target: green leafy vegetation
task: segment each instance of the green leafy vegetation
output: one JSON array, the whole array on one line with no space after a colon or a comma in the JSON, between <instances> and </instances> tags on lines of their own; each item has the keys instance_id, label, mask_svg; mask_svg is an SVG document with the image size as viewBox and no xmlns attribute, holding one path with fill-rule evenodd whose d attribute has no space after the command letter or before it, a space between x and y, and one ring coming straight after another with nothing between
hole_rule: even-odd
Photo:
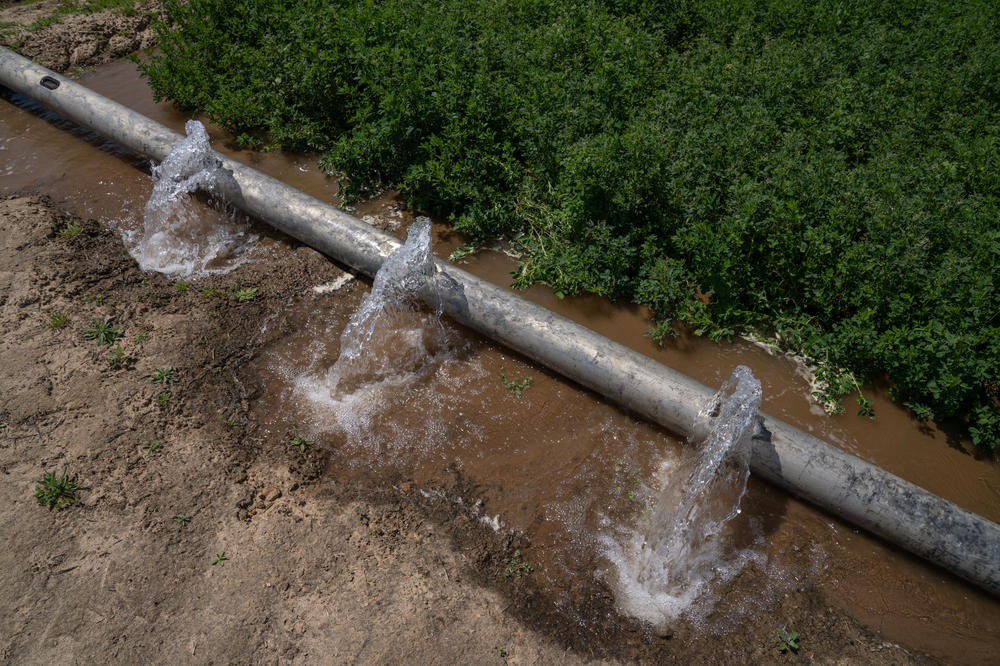
<instances>
[{"instance_id":1,"label":"green leafy vegetation","mask_svg":"<svg viewBox=\"0 0 1000 666\"><path fill-rule=\"evenodd\" d=\"M141 447L143 451L145 456L148 457L154 454L158 453L162 450L162 446L161 442L157 441L153 441L153 442L145 444Z\"/></svg>"},{"instance_id":2,"label":"green leafy vegetation","mask_svg":"<svg viewBox=\"0 0 1000 666\"><path fill-rule=\"evenodd\" d=\"M531 386L533 379L530 375L519 381L513 380L509 378L504 374L503 367L501 367L500 374L501 380L504 386L516 396L519 397Z\"/></svg>"},{"instance_id":3,"label":"green leafy vegetation","mask_svg":"<svg viewBox=\"0 0 1000 666\"><path fill-rule=\"evenodd\" d=\"M83 230L82 226L69 222L67 222L63 228L58 233L58 235L64 238L74 238L80 236Z\"/></svg>"},{"instance_id":4,"label":"green leafy vegetation","mask_svg":"<svg viewBox=\"0 0 1000 666\"><path fill-rule=\"evenodd\" d=\"M290 440L290 445L294 448L298 448L303 453L313 446L314 442L296 433Z\"/></svg>"},{"instance_id":5,"label":"green leafy vegetation","mask_svg":"<svg viewBox=\"0 0 1000 666\"><path fill-rule=\"evenodd\" d=\"M157 398L157 402L159 406L165 409L169 408L171 404L173 398L172 393L168 391L164 391L159 394Z\"/></svg>"},{"instance_id":6,"label":"green leafy vegetation","mask_svg":"<svg viewBox=\"0 0 1000 666\"><path fill-rule=\"evenodd\" d=\"M110 368L113 369L118 369L131 367L135 363L136 359L133 355L126 353L123 349L120 343L117 343L114 351L106 359Z\"/></svg>"},{"instance_id":7,"label":"green leafy vegetation","mask_svg":"<svg viewBox=\"0 0 1000 666\"><path fill-rule=\"evenodd\" d=\"M796 632L786 633L783 628L777 631L779 638L779 645L778 649L781 653L790 650L795 653L799 648L797 641L798 639L798 633Z\"/></svg>"},{"instance_id":8,"label":"green leafy vegetation","mask_svg":"<svg viewBox=\"0 0 1000 666\"><path fill-rule=\"evenodd\" d=\"M52 313L50 317L46 324L48 328L59 328L63 326L68 323L69 319L67 315L60 313Z\"/></svg>"},{"instance_id":9,"label":"green leafy vegetation","mask_svg":"<svg viewBox=\"0 0 1000 666\"><path fill-rule=\"evenodd\" d=\"M168 367L164 368L155 368L151 377L152 383L160 383L167 384L179 381L174 371L173 367Z\"/></svg>"},{"instance_id":10,"label":"green leafy vegetation","mask_svg":"<svg viewBox=\"0 0 1000 666\"><path fill-rule=\"evenodd\" d=\"M533 572L533 567L523 560L520 550L515 550L511 557L503 560L505 576L519 579Z\"/></svg>"},{"instance_id":11,"label":"green leafy vegetation","mask_svg":"<svg viewBox=\"0 0 1000 666\"><path fill-rule=\"evenodd\" d=\"M254 300L259 289L255 287L239 287L232 290L232 296L239 302L248 302Z\"/></svg>"},{"instance_id":12,"label":"green leafy vegetation","mask_svg":"<svg viewBox=\"0 0 1000 666\"><path fill-rule=\"evenodd\" d=\"M104 318L100 321L94 318L91 322L91 326L83 329L85 339L90 340L96 340L98 345L111 345L117 343L122 337L124 333L122 329L113 327L109 318Z\"/></svg>"},{"instance_id":13,"label":"green leafy vegetation","mask_svg":"<svg viewBox=\"0 0 1000 666\"><path fill-rule=\"evenodd\" d=\"M921 419L951 420L984 447L1000 445L1000 313L996 266L1000 265L1000 6L992 0L816 3L803 0L333 0L165 0L169 21L158 24L159 50L143 68L158 97L203 112L249 144L316 150L352 200L396 186L417 209L447 218L476 244L504 236L521 256L514 284L548 283L560 297L586 292L641 302L653 311L653 337L665 342L681 325L715 340L752 332L811 360L823 385L821 398L841 410L840 397L866 382L888 376L896 399ZM860 414L872 417L871 402L859 395Z\"/></svg>"},{"instance_id":14,"label":"green leafy vegetation","mask_svg":"<svg viewBox=\"0 0 1000 666\"><path fill-rule=\"evenodd\" d=\"M227 562L229 558L225 555L225 551L221 551L215 555L211 562L212 565L217 565L223 568L225 560Z\"/></svg>"},{"instance_id":15,"label":"green leafy vegetation","mask_svg":"<svg viewBox=\"0 0 1000 666\"><path fill-rule=\"evenodd\" d=\"M69 476L65 469L60 476L54 472L46 472L36 486L34 496L38 504L46 506L50 509L60 509L80 502L79 493L83 488L76 483L76 475Z\"/></svg>"},{"instance_id":16,"label":"green leafy vegetation","mask_svg":"<svg viewBox=\"0 0 1000 666\"><path fill-rule=\"evenodd\" d=\"M190 522L191 518L190 516L183 514L178 514L174 516L174 520L178 522L182 528Z\"/></svg>"}]
</instances>

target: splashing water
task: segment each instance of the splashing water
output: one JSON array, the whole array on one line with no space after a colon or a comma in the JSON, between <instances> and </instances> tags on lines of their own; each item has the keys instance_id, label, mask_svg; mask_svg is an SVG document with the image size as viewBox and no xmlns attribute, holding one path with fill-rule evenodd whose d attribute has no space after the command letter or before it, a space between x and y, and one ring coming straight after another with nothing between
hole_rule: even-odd
<instances>
[{"instance_id":1,"label":"splashing water","mask_svg":"<svg viewBox=\"0 0 1000 666\"><path fill-rule=\"evenodd\" d=\"M644 520L644 527L625 536L624 541L605 539L609 558L615 566L617 577L613 582L619 607L625 612L648 622L659 631L667 631L672 623L691 609L692 603L709 591L711 586L733 578L754 555L749 552L728 552L724 537L725 524L741 512L739 508L749 474L749 445L761 401L761 385L746 366L738 366L701 412L699 419L707 419L711 427L692 470L672 470L672 478L687 478L683 484L667 479L653 508Z\"/></svg>"},{"instance_id":2,"label":"splashing water","mask_svg":"<svg viewBox=\"0 0 1000 666\"><path fill-rule=\"evenodd\" d=\"M295 377L295 392L305 397L311 406L310 426L314 432L337 431L344 434L349 444L368 448L383 457L391 451L403 456L409 449L429 446L432 441L457 438L456 420L449 410L454 400L453 393L463 381L455 370L464 364L463 354L468 342L462 342L442 324L439 308L427 308L420 297L432 286L436 271L431 251L430 219L419 216L409 228L406 243L388 257L376 275L373 286L341 334L340 355L332 367L318 375L312 372ZM399 416L414 408L420 409L420 418L407 421Z\"/></svg>"},{"instance_id":3,"label":"splashing water","mask_svg":"<svg viewBox=\"0 0 1000 666\"><path fill-rule=\"evenodd\" d=\"M352 393L365 384L371 384L419 371L440 344L439 310L430 317L420 308L419 293L436 272L430 249L430 219L419 216L409 228L406 242L388 257L376 275L371 292L366 296L342 333L340 356L328 374L327 382L332 390L341 394Z\"/></svg>"},{"instance_id":4,"label":"splashing water","mask_svg":"<svg viewBox=\"0 0 1000 666\"><path fill-rule=\"evenodd\" d=\"M190 195L198 191L216 195L223 180L232 178L232 173L223 168L211 149L208 134L200 122L190 119L185 125L186 137L175 146L161 164L152 168L154 187L144 211L144 224L141 234L126 234L126 246L141 268L178 276L223 272L234 269L240 263L239 254L256 240L244 224L237 224L228 213L197 204Z\"/></svg>"}]
</instances>

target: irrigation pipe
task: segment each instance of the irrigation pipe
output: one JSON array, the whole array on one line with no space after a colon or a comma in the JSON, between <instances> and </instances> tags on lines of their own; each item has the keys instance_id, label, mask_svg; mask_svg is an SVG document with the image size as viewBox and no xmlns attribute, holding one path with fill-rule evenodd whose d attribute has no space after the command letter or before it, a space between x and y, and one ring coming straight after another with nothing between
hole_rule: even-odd
<instances>
[{"instance_id":1,"label":"irrigation pipe","mask_svg":"<svg viewBox=\"0 0 1000 666\"><path fill-rule=\"evenodd\" d=\"M828 511L950 571L996 595L1000 595L1000 526L772 417L762 413L762 432L752 440L751 472ZM439 298L444 312L457 321L641 415L677 433L691 434L700 406L713 395L714 390L647 357L437 259L434 298ZM400 245L399 241L338 209L217 153L219 161L231 174L221 192L234 205L336 260L373 277L385 258ZM182 135L6 49L0 48L0 83L135 152L162 161Z\"/></svg>"}]
</instances>

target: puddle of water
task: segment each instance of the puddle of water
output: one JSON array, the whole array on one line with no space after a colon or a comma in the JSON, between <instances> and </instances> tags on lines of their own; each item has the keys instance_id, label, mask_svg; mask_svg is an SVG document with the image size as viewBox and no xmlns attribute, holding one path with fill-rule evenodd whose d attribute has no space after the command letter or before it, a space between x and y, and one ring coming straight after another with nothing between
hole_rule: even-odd
<instances>
[{"instance_id":1,"label":"puddle of water","mask_svg":"<svg viewBox=\"0 0 1000 666\"><path fill-rule=\"evenodd\" d=\"M654 503L657 473L665 475L684 457L684 447L661 429L636 420L599 398L449 324L443 324L452 346L455 362L440 362L404 390L385 391L379 399L358 399L357 407L377 405L353 442L340 429L324 429L324 412L310 409L300 378L322 375L337 359L340 335L364 290L355 282L324 294L314 293L285 315L301 323L298 333L276 343L263 360L267 393L277 398L257 416L283 436L291 416L307 432L314 427L320 443L353 474L412 479L421 488L450 480L457 472L481 491L484 515L525 531L532 542L527 554L552 598L571 615L600 590L590 581L610 571L594 537L635 522ZM768 599L798 586L813 585L825 592L833 606L858 618L892 641L954 661L986 663L1000 651L1000 604L997 600L751 477L741 515L734 519L738 548L753 544L769 584L737 590L739 612L767 613ZM878 417L873 423L849 414L832 417L819 412L796 365L743 340L723 345L685 335L660 349L645 336L649 321L642 307L614 306L594 297L559 300L546 288L534 287L522 295L707 384L718 387L736 364L748 365L763 384L763 410L986 517L1000 522L1000 471L995 463L977 460L936 426L922 427L892 403L883 387L867 387ZM0 105L0 192L33 191L46 194L74 213L137 229L152 186L147 162L6 92ZM316 157L236 150L220 130L209 128L214 148L326 201L335 201L336 184L313 167ZM155 104L131 63L118 62L89 74L82 83L179 131L187 117L164 104ZM509 286L513 262L498 252L482 252L463 267L502 286ZM405 226L411 217L389 196L359 206L358 214ZM443 258L464 241L457 234L435 224L433 249ZM501 374L516 381L532 376L531 386L519 398L502 385Z\"/></svg>"}]
</instances>

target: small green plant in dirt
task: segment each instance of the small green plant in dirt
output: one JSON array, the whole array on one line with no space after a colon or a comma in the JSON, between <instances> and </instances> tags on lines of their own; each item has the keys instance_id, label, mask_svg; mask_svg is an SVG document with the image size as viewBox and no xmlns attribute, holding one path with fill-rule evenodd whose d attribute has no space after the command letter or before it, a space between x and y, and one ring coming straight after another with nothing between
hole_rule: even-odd
<instances>
[{"instance_id":1,"label":"small green plant in dirt","mask_svg":"<svg viewBox=\"0 0 1000 666\"><path fill-rule=\"evenodd\" d=\"M254 287L241 287L234 288L231 292L232 296L239 302L248 302L254 300L258 292L258 288Z\"/></svg>"},{"instance_id":2,"label":"small green plant in dirt","mask_svg":"<svg viewBox=\"0 0 1000 666\"><path fill-rule=\"evenodd\" d=\"M96 340L98 345L111 345L116 343L124 334L123 330L113 326L109 318L104 318L100 321L94 318L91 322L91 326L83 329L85 339L90 340Z\"/></svg>"},{"instance_id":3,"label":"small green plant in dirt","mask_svg":"<svg viewBox=\"0 0 1000 666\"><path fill-rule=\"evenodd\" d=\"M779 643L778 650L781 652L786 652L790 650L795 653L799 648L797 641L798 641L798 633L794 632L786 633L784 628L782 628L777 631L779 639Z\"/></svg>"},{"instance_id":4,"label":"small green plant in dirt","mask_svg":"<svg viewBox=\"0 0 1000 666\"><path fill-rule=\"evenodd\" d=\"M505 659L508 655L507 651L504 647L500 646L497 646L497 653L500 658Z\"/></svg>"},{"instance_id":5,"label":"small green plant in dirt","mask_svg":"<svg viewBox=\"0 0 1000 666\"><path fill-rule=\"evenodd\" d=\"M144 333L140 334L135 336L135 342L136 344L140 344L146 340L148 339L148 334Z\"/></svg>"},{"instance_id":6,"label":"small green plant in dirt","mask_svg":"<svg viewBox=\"0 0 1000 666\"><path fill-rule=\"evenodd\" d=\"M113 369L117 369L129 367L134 364L136 360L135 357L130 354L125 353L120 344L117 344L115 351L111 353L107 359L109 367Z\"/></svg>"},{"instance_id":7,"label":"small green plant in dirt","mask_svg":"<svg viewBox=\"0 0 1000 666\"><path fill-rule=\"evenodd\" d=\"M213 288L204 288L200 290L200 295L207 297L213 297L219 295L222 293Z\"/></svg>"},{"instance_id":8,"label":"small green plant in dirt","mask_svg":"<svg viewBox=\"0 0 1000 666\"><path fill-rule=\"evenodd\" d=\"M179 293L186 293L189 286L189 282L182 280L175 283L174 286L175 291Z\"/></svg>"},{"instance_id":9,"label":"small green plant in dirt","mask_svg":"<svg viewBox=\"0 0 1000 666\"><path fill-rule=\"evenodd\" d=\"M83 489L76 481L76 475L70 476L64 469L61 475L57 475L56 472L46 472L36 486L34 495L38 504L46 506L50 509L59 509L79 503L79 491Z\"/></svg>"},{"instance_id":10,"label":"small green plant in dirt","mask_svg":"<svg viewBox=\"0 0 1000 666\"><path fill-rule=\"evenodd\" d=\"M50 317L46 324L48 328L59 328L63 326L68 323L69 319L67 315L60 313L53 313Z\"/></svg>"},{"instance_id":11,"label":"small green plant in dirt","mask_svg":"<svg viewBox=\"0 0 1000 666\"><path fill-rule=\"evenodd\" d=\"M179 381L172 366L167 366L169 367L155 369L151 377L152 379L152 383L160 383L167 384Z\"/></svg>"},{"instance_id":12,"label":"small green plant in dirt","mask_svg":"<svg viewBox=\"0 0 1000 666\"><path fill-rule=\"evenodd\" d=\"M153 442L145 444L141 447L144 453L144 455L148 457L154 454L158 453L162 450L162 446L161 442L157 441L153 441Z\"/></svg>"},{"instance_id":13,"label":"small green plant in dirt","mask_svg":"<svg viewBox=\"0 0 1000 666\"><path fill-rule=\"evenodd\" d=\"M512 557L503 559L505 576L519 579L534 571L533 567L523 560L521 554L520 550L515 550Z\"/></svg>"},{"instance_id":14,"label":"small green plant in dirt","mask_svg":"<svg viewBox=\"0 0 1000 666\"><path fill-rule=\"evenodd\" d=\"M290 443L292 447L297 448L303 453L313 446L314 442L297 434L291 439Z\"/></svg>"},{"instance_id":15,"label":"small green plant in dirt","mask_svg":"<svg viewBox=\"0 0 1000 666\"><path fill-rule=\"evenodd\" d=\"M289 434L291 446L300 450L300 452L304 453L315 444L313 441L306 438L298 431L297 424L294 419L289 419L288 423L290 431Z\"/></svg>"},{"instance_id":16,"label":"small green plant in dirt","mask_svg":"<svg viewBox=\"0 0 1000 666\"><path fill-rule=\"evenodd\" d=\"M221 551L215 555L211 562L212 565L224 566L224 562L230 559L225 555L225 551Z\"/></svg>"},{"instance_id":17,"label":"small green plant in dirt","mask_svg":"<svg viewBox=\"0 0 1000 666\"><path fill-rule=\"evenodd\" d=\"M530 375L520 381L516 381L508 378L504 373L504 369L502 366L500 370L500 375L503 385L516 396L519 397L531 386L533 379Z\"/></svg>"},{"instance_id":18,"label":"small green plant in dirt","mask_svg":"<svg viewBox=\"0 0 1000 666\"><path fill-rule=\"evenodd\" d=\"M174 520L178 522L182 528L190 522L191 518L190 516L183 514L178 514L174 516Z\"/></svg>"},{"instance_id":19,"label":"small green plant in dirt","mask_svg":"<svg viewBox=\"0 0 1000 666\"><path fill-rule=\"evenodd\" d=\"M225 422L226 426L231 428L236 426L237 424L237 419L233 416L228 417Z\"/></svg>"},{"instance_id":20,"label":"small green plant in dirt","mask_svg":"<svg viewBox=\"0 0 1000 666\"><path fill-rule=\"evenodd\" d=\"M172 399L172 395L170 391L165 391L160 393L157 399L158 404L163 408L167 408L170 406Z\"/></svg>"},{"instance_id":21,"label":"small green plant in dirt","mask_svg":"<svg viewBox=\"0 0 1000 666\"><path fill-rule=\"evenodd\" d=\"M66 238L74 238L80 236L83 230L82 226L69 222L67 222L65 226L58 232L59 236Z\"/></svg>"}]
</instances>

